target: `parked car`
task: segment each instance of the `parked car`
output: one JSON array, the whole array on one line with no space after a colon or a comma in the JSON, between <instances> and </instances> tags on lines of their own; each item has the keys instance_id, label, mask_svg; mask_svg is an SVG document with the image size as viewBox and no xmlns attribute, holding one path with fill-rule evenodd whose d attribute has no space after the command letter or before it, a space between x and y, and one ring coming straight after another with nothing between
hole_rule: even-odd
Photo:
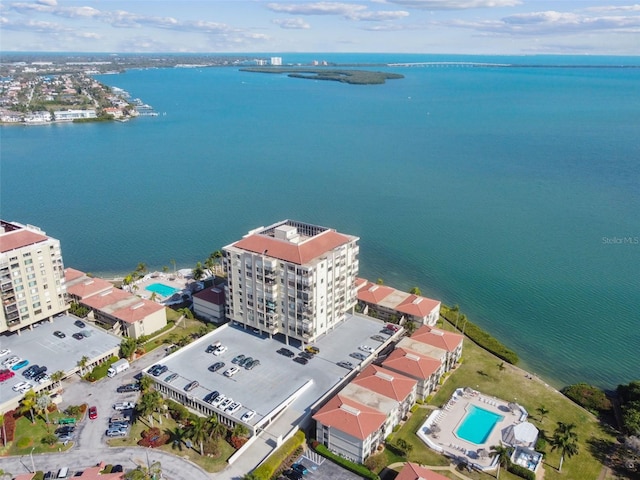
<instances>
[{"instance_id":1,"label":"parked car","mask_svg":"<svg viewBox=\"0 0 640 480\"><path fill-rule=\"evenodd\" d=\"M246 370L251 370L260 364L260 362L258 359L254 359L254 360L244 366Z\"/></svg>"},{"instance_id":2,"label":"parked car","mask_svg":"<svg viewBox=\"0 0 640 480\"><path fill-rule=\"evenodd\" d=\"M255 415L255 411L251 410L248 411L242 415L241 420L245 422L249 421Z\"/></svg>"},{"instance_id":3,"label":"parked car","mask_svg":"<svg viewBox=\"0 0 640 480\"><path fill-rule=\"evenodd\" d=\"M294 362L304 365L305 365L308 363L308 359L307 359L303 357L298 356L298 357L293 358Z\"/></svg>"},{"instance_id":4,"label":"parked car","mask_svg":"<svg viewBox=\"0 0 640 480\"><path fill-rule=\"evenodd\" d=\"M48 382L52 379L51 378L48 374L44 373L41 373L35 377L34 380L39 384L43 384Z\"/></svg>"},{"instance_id":5,"label":"parked car","mask_svg":"<svg viewBox=\"0 0 640 480\"><path fill-rule=\"evenodd\" d=\"M126 410L135 408L135 403L131 402L118 402L113 405L114 409L118 411Z\"/></svg>"},{"instance_id":6,"label":"parked car","mask_svg":"<svg viewBox=\"0 0 640 480\"><path fill-rule=\"evenodd\" d=\"M226 352L228 349L228 347L221 345L214 350L213 353L215 356L219 356Z\"/></svg>"},{"instance_id":7,"label":"parked car","mask_svg":"<svg viewBox=\"0 0 640 480\"><path fill-rule=\"evenodd\" d=\"M150 369L149 371L153 376L157 377L164 373L169 369L166 365L154 365L156 366L152 367L153 370Z\"/></svg>"},{"instance_id":8,"label":"parked car","mask_svg":"<svg viewBox=\"0 0 640 480\"><path fill-rule=\"evenodd\" d=\"M308 359L306 360L310 360L314 358L315 357L311 354L305 351L299 353L299 356Z\"/></svg>"},{"instance_id":9,"label":"parked car","mask_svg":"<svg viewBox=\"0 0 640 480\"><path fill-rule=\"evenodd\" d=\"M231 378L232 377L237 373L239 372L239 368L234 366L228 369L224 372L224 376Z\"/></svg>"},{"instance_id":10,"label":"parked car","mask_svg":"<svg viewBox=\"0 0 640 480\"><path fill-rule=\"evenodd\" d=\"M219 393L218 391L214 391L209 393L202 399L206 402L209 403L211 403L210 404L214 402L219 395Z\"/></svg>"},{"instance_id":11,"label":"parked car","mask_svg":"<svg viewBox=\"0 0 640 480\"><path fill-rule=\"evenodd\" d=\"M294 352L286 348L281 348L276 352L287 357L291 358L295 356Z\"/></svg>"},{"instance_id":12,"label":"parked car","mask_svg":"<svg viewBox=\"0 0 640 480\"><path fill-rule=\"evenodd\" d=\"M373 347L366 345L362 345L358 348L361 350L370 353L374 353L375 349Z\"/></svg>"},{"instance_id":13,"label":"parked car","mask_svg":"<svg viewBox=\"0 0 640 480\"><path fill-rule=\"evenodd\" d=\"M307 468L303 465L300 463L295 463L290 467L294 470L304 475L308 474L309 472Z\"/></svg>"},{"instance_id":14,"label":"parked car","mask_svg":"<svg viewBox=\"0 0 640 480\"><path fill-rule=\"evenodd\" d=\"M318 347L309 345L304 349L309 353L314 354L314 355L319 353L320 351L320 349Z\"/></svg>"},{"instance_id":15,"label":"parked car","mask_svg":"<svg viewBox=\"0 0 640 480\"><path fill-rule=\"evenodd\" d=\"M178 377L178 375L177 373L173 373L169 375L163 380L167 383L170 383Z\"/></svg>"},{"instance_id":16,"label":"parked car","mask_svg":"<svg viewBox=\"0 0 640 480\"><path fill-rule=\"evenodd\" d=\"M208 371L215 372L219 370L225 366L225 363L223 362L217 362L208 367Z\"/></svg>"},{"instance_id":17,"label":"parked car","mask_svg":"<svg viewBox=\"0 0 640 480\"><path fill-rule=\"evenodd\" d=\"M4 356L10 353L12 351L9 349L1 349L0 352L0 357Z\"/></svg>"},{"instance_id":18,"label":"parked car","mask_svg":"<svg viewBox=\"0 0 640 480\"><path fill-rule=\"evenodd\" d=\"M386 339L385 337L376 334L370 337L372 340L380 342L384 342Z\"/></svg>"},{"instance_id":19,"label":"parked car","mask_svg":"<svg viewBox=\"0 0 640 480\"><path fill-rule=\"evenodd\" d=\"M123 393L139 391L141 387L139 383L132 383L128 384L125 384L118 387L117 388L117 392L119 393Z\"/></svg>"},{"instance_id":20,"label":"parked car","mask_svg":"<svg viewBox=\"0 0 640 480\"><path fill-rule=\"evenodd\" d=\"M233 403L233 399L231 398L225 398L219 405L219 409L223 411L225 411L227 407Z\"/></svg>"},{"instance_id":21,"label":"parked car","mask_svg":"<svg viewBox=\"0 0 640 480\"><path fill-rule=\"evenodd\" d=\"M220 394L217 398L214 399L211 403L212 406L217 408L227 399L225 395Z\"/></svg>"},{"instance_id":22,"label":"parked car","mask_svg":"<svg viewBox=\"0 0 640 480\"><path fill-rule=\"evenodd\" d=\"M245 355L243 354L239 354L241 355L238 355L232 359L232 363L234 364L238 364L244 360L245 359Z\"/></svg>"},{"instance_id":23,"label":"parked car","mask_svg":"<svg viewBox=\"0 0 640 480\"><path fill-rule=\"evenodd\" d=\"M80 328L85 328L86 326L86 324L82 321L80 320L76 320L74 323L74 325Z\"/></svg>"},{"instance_id":24,"label":"parked car","mask_svg":"<svg viewBox=\"0 0 640 480\"><path fill-rule=\"evenodd\" d=\"M184 388L184 390L188 392L193 390L199 386L199 382L194 380L186 385Z\"/></svg>"},{"instance_id":25,"label":"parked car","mask_svg":"<svg viewBox=\"0 0 640 480\"><path fill-rule=\"evenodd\" d=\"M348 369L353 369L354 367L354 366L351 362L345 361L341 361L336 364L339 366Z\"/></svg>"},{"instance_id":26,"label":"parked car","mask_svg":"<svg viewBox=\"0 0 640 480\"><path fill-rule=\"evenodd\" d=\"M36 372L37 368L38 370L40 365L34 364L22 372L22 374L25 378L29 379L35 377L33 376L37 376L39 372Z\"/></svg>"},{"instance_id":27,"label":"parked car","mask_svg":"<svg viewBox=\"0 0 640 480\"><path fill-rule=\"evenodd\" d=\"M19 356L13 355L3 361L2 365L7 368L10 368L21 361L22 360Z\"/></svg>"},{"instance_id":28,"label":"parked car","mask_svg":"<svg viewBox=\"0 0 640 480\"><path fill-rule=\"evenodd\" d=\"M81 340L84 339L84 335L81 333L77 332L73 334L72 337L77 340Z\"/></svg>"},{"instance_id":29,"label":"parked car","mask_svg":"<svg viewBox=\"0 0 640 480\"><path fill-rule=\"evenodd\" d=\"M66 334L60 331L55 331L54 330L53 335L61 339L66 337Z\"/></svg>"},{"instance_id":30,"label":"parked car","mask_svg":"<svg viewBox=\"0 0 640 480\"><path fill-rule=\"evenodd\" d=\"M0 372L0 382L4 382L4 381L8 380L14 376L15 376L15 373L11 370L6 369L1 371Z\"/></svg>"},{"instance_id":31,"label":"parked car","mask_svg":"<svg viewBox=\"0 0 640 480\"><path fill-rule=\"evenodd\" d=\"M10 368L15 371L16 371L27 366L29 363L29 361L27 360L21 360L21 361L17 363Z\"/></svg>"},{"instance_id":32,"label":"parked car","mask_svg":"<svg viewBox=\"0 0 640 480\"><path fill-rule=\"evenodd\" d=\"M240 361L238 365L242 367L244 367L248 364L252 362L254 359L251 357L246 357L241 361Z\"/></svg>"},{"instance_id":33,"label":"parked car","mask_svg":"<svg viewBox=\"0 0 640 480\"><path fill-rule=\"evenodd\" d=\"M367 356L359 352L354 352L350 354L350 356L359 360L366 360Z\"/></svg>"},{"instance_id":34,"label":"parked car","mask_svg":"<svg viewBox=\"0 0 640 480\"><path fill-rule=\"evenodd\" d=\"M32 388L32 384L28 382L20 382L12 387L13 390L21 394L25 393L27 391Z\"/></svg>"},{"instance_id":35,"label":"parked car","mask_svg":"<svg viewBox=\"0 0 640 480\"><path fill-rule=\"evenodd\" d=\"M242 405L241 403L237 402L232 402L225 410L225 412L230 414L232 415L239 411L241 409Z\"/></svg>"},{"instance_id":36,"label":"parked car","mask_svg":"<svg viewBox=\"0 0 640 480\"><path fill-rule=\"evenodd\" d=\"M288 469L283 472L286 477L290 480L301 480L303 476L303 474L292 469Z\"/></svg>"},{"instance_id":37,"label":"parked car","mask_svg":"<svg viewBox=\"0 0 640 480\"><path fill-rule=\"evenodd\" d=\"M93 420L97 418L98 415L96 406L91 406L89 409L88 413L89 419Z\"/></svg>"},{"instance_id":38,"label":"parked car","mask_svg":"<svg viewBox=\"0 0 640 480\"><path fill-rule=\"evenodd\" d=\"M108 429L105 434L109 437L119 437L126 436L127 434L127 430L119 429Z\"/></svg>"}]
</instances>

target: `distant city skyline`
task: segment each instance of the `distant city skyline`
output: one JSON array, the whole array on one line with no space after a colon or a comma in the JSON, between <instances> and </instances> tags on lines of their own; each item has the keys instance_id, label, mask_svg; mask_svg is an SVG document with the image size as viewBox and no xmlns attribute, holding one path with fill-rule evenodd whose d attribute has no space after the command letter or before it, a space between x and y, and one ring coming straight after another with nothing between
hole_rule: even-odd
<instances>
[{"instance_id":1,"label":"distant city skyline","mask_svg":"<svg viewBox=\"0 0 640 480\"><path fill-rule=\"evenodd\" d=\"M212 1L206 0L141 0L137 1L57 0L4 0L0 6L1 51L66 52L264 53L317 52L496 54L553 54L638 55L640 51L640 3L624 1L466 0L265 1L259 0Z\"/></svg>"}]
</instances>

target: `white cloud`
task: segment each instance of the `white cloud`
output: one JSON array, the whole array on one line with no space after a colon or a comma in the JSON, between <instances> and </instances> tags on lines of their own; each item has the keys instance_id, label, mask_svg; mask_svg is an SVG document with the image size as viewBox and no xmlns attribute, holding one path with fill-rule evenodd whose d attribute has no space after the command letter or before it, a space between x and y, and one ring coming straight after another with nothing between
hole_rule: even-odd
<instances>
[{"instance_id":1,"label":"white cloud","mask_svg":"<svg viewBox=\"0 0 640 480\"><path fill-rule=\"evenodd\" d=\"M286 19L275 19L271 22L279 26L284 29L310 29L310 25L305 21L301 18L288 18Z\"/></svg>"},{"instance_id":2,"label":"white cloud","mask_svg":"<svg viewBox=\"0 0 640 480\"><path fill-rule=\"evenodd\" d=\"M640 4L636 4L634 5L623 5L607 6L589 7L585 9L585 11L592 12L640 12Z\"/></svg>"},{"instance_id":3,"label":"white cloud","mask_svg":"<svg viewBox=\"0 0 640 480\"><path fill-rule=\"evenodd\" d=\"M44 5L52 6L56 6L57 5L57 1L55 0L37 0L37 2L36 3Z\"/></svg>"},{"instance_id":4,"label":"white cloud","mask_svg":"<svg viewBox=\"0 0 640 480\"><path fill-rule=\"evenodd\" d=\"M286 13L294 15L333 15L350 16L357 12L366 10L367 6L362 5L333 2L314 2L310 3L287 4L281 3L269 3L265 6L270 10L281 13Z\"/></svg>"},{"instance_id":5,"label":"white cloud","mask_svg":"<svg viewBox=\"0 0 640 480\"><path fill-rule=\"evenodd\" d=\"M447 22L445 25L476 30L482 32L491 32L496 34L513 35L570 35L578 33L595 32L617 32L640 33L640 16L591 16L570 12L546 11L516 14L497 20L475 22L467 21L461 21Z\"/></svg>"},{"instance_id":6,"label":"white cloud","mask_svg":"<svg viewBox=\"0 0 640 480\"><path fill-rule=\"evenodd\" d=\"M399 5L404 7L425 10L461 10L481 8L495 8L516 6L522 4L522 0L387 0L387 2Z\"/></svg>"},{"instance_id":7,"label":"white cloud","mask_svg":"<svg viewBox=\"0 0 640 480\"><path fill-rule=\"evenodd\" d=\"M393 20L401 18L408 17L409 13L405 11L380 11L376 12L358 12L354 16L348 17L355 20L366 21L382 21Z\"/></svg>"}]
</instances>

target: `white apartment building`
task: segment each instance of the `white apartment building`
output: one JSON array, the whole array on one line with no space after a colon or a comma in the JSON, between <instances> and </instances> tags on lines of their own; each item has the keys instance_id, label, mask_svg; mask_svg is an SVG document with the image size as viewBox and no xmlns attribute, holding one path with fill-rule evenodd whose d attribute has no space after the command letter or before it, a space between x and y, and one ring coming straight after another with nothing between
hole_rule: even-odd
<instances>
[{"instance_id":1,"label":"white apartment building","mask_svg":"<svg viewBox=\"0 0 640 480\"><path fill-rule=\"evenodd\" d=\"M0 320L0 332L9 331L18 331L33 324L52 317L67 310L65 299L64 268L59 240L46 236L45 232L34 226L0 220L0 287L2 302L2 310Z\"/></svg>"},{"instance_id":2,"label":"white apartment building","mask_svg":"<svg viewBox=\"0 0 640 480\"><path fill-rule=\"evenodd\" d=\"M359 237L339 233L333 229L291 220L285 220L272 225L252 230L242 239L223 248L224 256L224 266L228 282L225 290L227 317L247 328L256 328L271 335L283 334L288 345L290 338L310 343L339 324L357 302L355 283L358 271Z\"/></svg>"}]
</instances>

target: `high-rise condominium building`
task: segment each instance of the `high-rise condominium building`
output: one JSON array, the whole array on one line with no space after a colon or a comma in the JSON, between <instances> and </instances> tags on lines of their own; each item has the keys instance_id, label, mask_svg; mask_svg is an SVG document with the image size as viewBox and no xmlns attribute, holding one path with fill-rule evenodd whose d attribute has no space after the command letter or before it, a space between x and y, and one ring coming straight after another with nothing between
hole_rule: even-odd
<instances>
[{"instance_id":1,"label":"high-rise condominium building","mask_svg":"<svg viewBox=\"0 0 640 480\"><path fill-rule=\"evenodd\" d=\"M68 308L65 302L64 268L59 240L46 236L42 230L33 226L0 220L0 286L2 302L2 310L0 320L0 332L20 330L33 324L63 312Z\"/></svg>"},{"instance_id":2,"label":"high-rise condominium building","mask_svg":"<svg viewBox=\"0 0 640 480\"><path fill-rule=\"evenodd\" d=\"M355 306L357 300L355 282L358 271L359 237L339 233L333 229L290 220L285 220L267 227L261 227L251 231L242 239L223 248L225 272L228 279L226 290L227 318L244 325L271 334L285 334L285 340L296 339L309 344L345 319L345 314Z\"/></svg>"}]
</instances>

